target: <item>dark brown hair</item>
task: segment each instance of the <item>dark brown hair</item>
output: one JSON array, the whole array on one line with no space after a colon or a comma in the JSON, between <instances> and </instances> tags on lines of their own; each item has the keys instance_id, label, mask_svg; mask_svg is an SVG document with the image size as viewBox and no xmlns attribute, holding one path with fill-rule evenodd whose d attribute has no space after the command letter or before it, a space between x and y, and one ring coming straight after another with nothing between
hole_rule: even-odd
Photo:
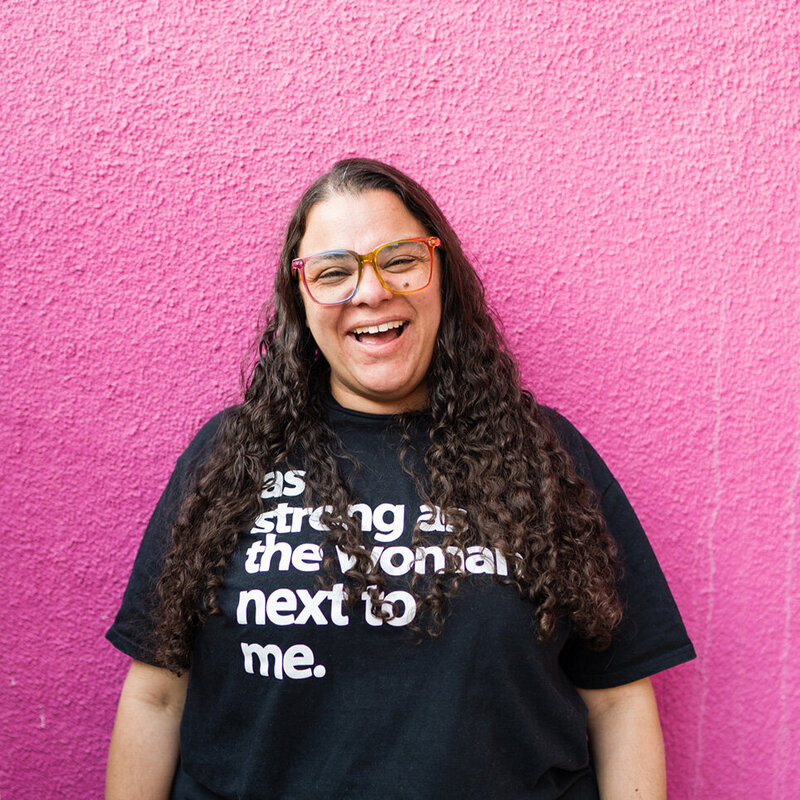
<instances>
[{"instance_id":1,"label":"dark brown hair","mask_svg":"<svg viewBox=\"0 0 800 800\"><path fill-rule=\"evenodd\" d=\"M450 528L441 544L461 548L476 544L499 549L517 568L507 580L534 604L539 634L544 640L553 634L559 614L566 617L576 633L596 648L606 646L621 615L614 579L615 549L591 491L578 475L532 395L520 387L517 368L487 306L482 285L446 218L423 188L395 168L373 160L353 159L338 162L305 191L290 220L255 366L246 380L244 402L228 415L181 508L173 529L173 545L158 585L160 611L155 650L157 662L175 671L186 668L196 627L218 609L216 594L240 533L263 508L260 494L265 474L302 456L308 498L322 499L332 509L323 519L330 528L328 540L356 559L345 578L351 600L369 590L376 615L387 616L378 598L386 582L365 551L357 517L347 514L354 499L340 471L343 447L325 421L323 403L329 380L328 366L307 329L298 286L290 271L312 206L335 194L383 190L395 193L428 233L442 240L442 318L427 378L430 442L425 457L428 476L417 484L423 500L442 509ZM449 598L459 589L456 569L412 582L421 614L415 630L436 635L442 631ZM333 554L325 557L323 582L333 580Z\"/></svg>"}]
</instances>

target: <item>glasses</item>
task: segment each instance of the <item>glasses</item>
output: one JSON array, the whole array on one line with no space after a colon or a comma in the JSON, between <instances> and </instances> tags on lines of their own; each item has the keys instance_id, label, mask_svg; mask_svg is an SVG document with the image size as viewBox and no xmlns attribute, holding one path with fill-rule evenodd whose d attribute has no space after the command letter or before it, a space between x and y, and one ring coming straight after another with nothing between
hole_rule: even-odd
<instances>
[{"instance_id":1,"label":"glasses","mask_svg":"<svg viewBox=\"0 0 800 800\"><path fill-rule=\"evenodd\" d=\"M371 264L381 285L394 294L407 294L423 290L431 283L434 248L442 246L438 237L420 237L387 243L364 255L347 250L331 250L292 260L291 265L293 271L302 275L303 284L312 300L320 305L334 305L348 302L354 297L360 284L365 263Z\"/></svg>"}]
</instances>

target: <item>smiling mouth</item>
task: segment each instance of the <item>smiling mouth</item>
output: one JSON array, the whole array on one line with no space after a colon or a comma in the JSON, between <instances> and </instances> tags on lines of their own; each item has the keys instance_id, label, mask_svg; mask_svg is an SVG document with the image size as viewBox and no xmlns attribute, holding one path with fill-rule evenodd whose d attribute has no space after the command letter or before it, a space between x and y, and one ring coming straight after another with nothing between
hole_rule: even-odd
<instances>
[{"instance_id":1,"label":"smiling mouth","mask_svg":"<svg viewBox=\"0 0 800 800\"><path fill-rule=\"evenodd\" d=\"M351 332L358 342L365 343L379 344L391 341L402 335L407 323L399 321L395 321L372 326L364 326L353 329Z\"/></svg>"}]
</instances>

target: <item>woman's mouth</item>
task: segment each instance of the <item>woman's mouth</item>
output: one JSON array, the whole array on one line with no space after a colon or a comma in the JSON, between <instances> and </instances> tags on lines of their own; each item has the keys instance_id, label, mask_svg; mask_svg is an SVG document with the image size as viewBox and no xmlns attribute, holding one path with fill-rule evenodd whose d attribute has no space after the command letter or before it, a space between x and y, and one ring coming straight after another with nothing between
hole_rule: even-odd
<instances>
[{"instance_id":1,"label":"woman's mouth","mask_svg":"<svg viewBox=\"0 0 800 800\"><path fill-rule=\"evenodd\" d=\"M403 332L407 323L403 321L392 321L376 325L362 326L353 329L351 332L359 343L374 344L382 344L393 340L399 337Z\"/></svg>"}]
</instances>

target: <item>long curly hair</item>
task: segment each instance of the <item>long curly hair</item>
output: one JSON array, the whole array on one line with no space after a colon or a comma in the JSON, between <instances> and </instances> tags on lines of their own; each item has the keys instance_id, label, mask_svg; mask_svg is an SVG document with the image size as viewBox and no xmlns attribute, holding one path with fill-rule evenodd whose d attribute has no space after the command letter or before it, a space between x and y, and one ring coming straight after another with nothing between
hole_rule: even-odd
<instances>
[{"instance_id":1,"label":"long curly hair","mask_svg":"<svg viewBox=\"0 0 800 800\"><path fill-rule=\"evenodd\" d=\"M397 169L375 160L350 159L338 162L307 189L290 219L255 365L245 380L244 401L225 416L210 453L196 473L172 528L172 544L157 586L159 609L154 648L155 661L177 673L188 667L195 630L218 609L217 593L241 532L265 508L261 493L265 474L301 458L306 474L306 503L323 501L329 510L322 519L329 529L320 582L334 581L334 544L355 561L344 577L349 602L368 591L374 615L385 618L393 613L380 599L386 583L365 548L357 516L347 512L356 499L342 474L343 445L327 424L323 403L328 390L329 368L307 327L299 286L291 271L311 208L332 195L382 190L396 194L429 235L441 239L441 321L427 378L429 441L424 457L428 475L416 483L422 499L440 508L448 524L441 546L462 549L475 544L498 549L514 567L507 579L533 604L538 634L544 641L552 635L559 617L566 617L575 633L594 647L604 649L622 615L615 588L615 549L592 491L581 479L532 395L520 387L518 369L488 308L480 279L464 254L459 239L427 191ZM453 596L463 578L452 559L444 572L411 581L419 612L414 628L423 634L440 634Z\"/></svg>"}]
</instances>

